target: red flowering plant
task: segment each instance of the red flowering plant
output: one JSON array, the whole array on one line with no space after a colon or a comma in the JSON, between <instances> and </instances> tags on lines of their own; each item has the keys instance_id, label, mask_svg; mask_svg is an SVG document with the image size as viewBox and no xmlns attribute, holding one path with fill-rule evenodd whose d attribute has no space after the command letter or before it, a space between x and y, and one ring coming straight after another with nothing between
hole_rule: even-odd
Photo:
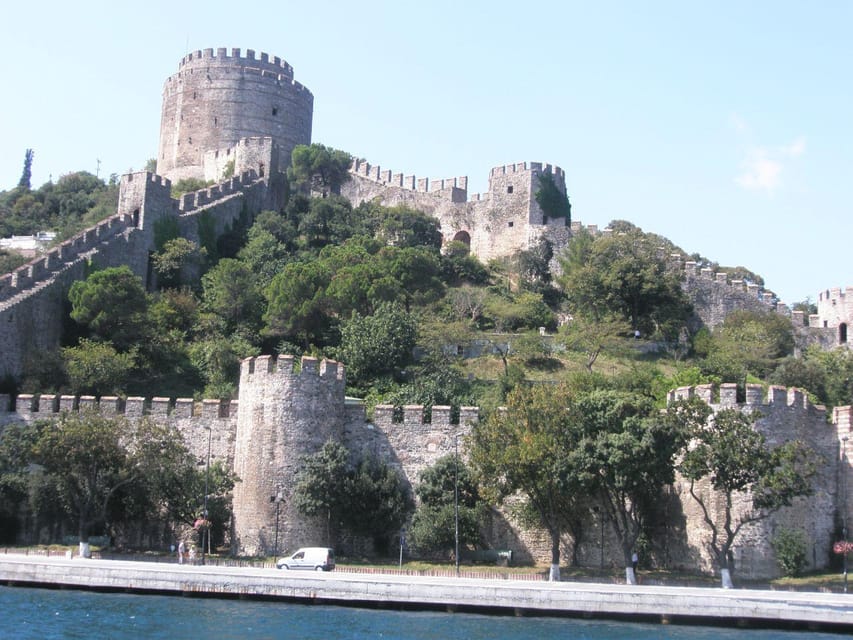
<instances>
[{"instance_id":1,"label":"red flowering plant","mask_svg":"<svg viewBox=\"0 0 853 640\"><path fill-rule=\"evenodd\" d=\"M193 527L196 530L201 530L207 528L211 526L211 522L203 517L200 517L195 520Z\"/></svg>"},{"instance_id":2,"label":"red flowering plant","mask_svg":"<svg viewBox=\"0 0 853 640\"><path fill-rule=\"evenodd\" d=\"M853 542L847 541L837 541L833 547L833 552L840 555L845 555L853 551Z\"/></svg>"}]
</instances>

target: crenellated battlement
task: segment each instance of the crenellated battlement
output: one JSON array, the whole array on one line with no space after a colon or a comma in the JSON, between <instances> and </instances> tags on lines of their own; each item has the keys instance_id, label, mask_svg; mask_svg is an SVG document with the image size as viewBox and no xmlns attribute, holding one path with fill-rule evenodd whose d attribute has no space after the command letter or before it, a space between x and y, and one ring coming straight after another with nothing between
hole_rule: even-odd
<instances>
[{"instance_id":1,"label":"crenellated battlement","mask_svg":"<svg viewBox=\"0 0 853 640\"><path fill-rule=\"evenodd\" d=\"M698 263L692 260L686 260L679 254L672 254L669 259L673 269L683 271L683 286L693 298L697 314L706 326L712 327L721 324L729 313L737 309L747 309L755 311L774 311L802 324L802 317L794 317L790 308L772 292L764 289L761 285L738 279L730 279L729 273L716 271L709 267L700 267Z\"/></svg>"},{"instance_id":2,"label":"crenellated battlement","mask_svg":"<svg viewBox=\"0 0 853 640\"><path fill-rule=\"evenodd\" d=\"M132 216L118 213L84 230L22 266L9 273L0 276L0 303L37 288L38 285L50 279L69 264L81 259L104 243L120 235L127 229L135 226Z\"/></svg>"},{"instance_id":3,"label":"crenellated battlement","mask_svg":"<svg viewBox=\"0 0 853 640\"><path fill-rule=\"evenodd\" d=\"M191 398L135 397L122 398L115 396L70 395L46 393L44 394L20 394L14 398L14 411L11 407L13 398L6 394L0 394L0 414L14 413L25 421L52 418L63 412L74 412L89 411L110 417L123 416L129 418L140 418L146 416L161 418L183 419L198 418L205 420L229 419L237 416L238 400L224 401L217 399L205 399L198 402Z\"/></svg>"},{"instance_id":4,"label":"crenellated battlement","mask_svg":"<svg viewBox=\"0 0 853 640\"><path fill-rule=\"evenodd\" d=\"M284 60L276 56L271 56L263 51L257 58L253 49L246 49L245 55L241 55L241 48L232 48L229 56L228 48L222 47L216 49L208 48L188 53L179 61L179 68L197 65L224 64L253 67L286 75L293 76L293 67Z\"/></svg>"},{"instance_id":5,"label":"crenellated battlement","mask_svg":"<svg viewBox=\"0 0 853 640\"><path fill-rule=\"evenodd\" d=\"M307 87L294 79L294 68L281 58L249 49L242 53L240 48L209 48L190 52L180 60L177 71L164 82L157 172L176 180L187 178L215 179L222 175L207 173L205 161L209 152L236 146L241 139L270 137L277 146L275 161L265 167L270 174L286 168L295 145L311 143L313 95Z\"/></svg>"},{"instance_id":6,"label":"crenellated battlement","mask_svg":"<svg viewBox=\"0 0 853 640\"><path fill-rule=\"evenodd\" d=\"M390 170L384 170L378 165L372 165L364 159L354 158L350 168L352 174L365 178L383 186L400 188L420 193L436 193L457 190L467 193L468 177L464 176L442 179L419 178L413 175L406 176L402 173L395 173Z\"/></svg>"},{"instance_id":7,"label":"crenellated battlement","mask_svg":"<svg viewBox=\"0 0 853 640\"><path fill-rule=\"evenodd\" d=\"M528 172L541 173L549 173L553 175L558 182L565 184L565 171L559 167L547 163L535 162L521 162L512 164L501 165L491 168L489 175L490 179L495 177L511 175Z\"/></svg>"},{"instance_id":8,"label":"crenellated battlement","mask_svg":"<svg viewBox=\"0 0 853 640\"><path fill-rule=\"evenodd\" d=\"M745 390L745 401L739 402L737 398L737 383L724 383L719 385L707 384L703 385L680 387L669 392L667 398L668 405L679 400L685 400L695 397L700 399L716 410L727 408L738 408L744 410L760 410L764 412L772 412L782 409L796 411L812 416L825 417L826 409L821 405L813 405L805 392L800 389L772 385L767 388L759 384L747 384Z\"/></svg>"},{"instance_id":9,"label":"crenellated battlement","mask_svg":"<svg viewBox=\"0 0 853 640\"><path fill-rule=\"evenodd\" d=\"M343 364L332 360L303 356L298 361L293 355L281 355L277 357L269 354L244 359L241 363L241 387L245 383L254 384L263 383L264 379L281 377L286 378L319 378L338 383L345 381L345 368Z\"/></svg>"},{"instance_id":10,"label":"crenellated battlement","mask_svg":"<svg viewBox=\"0 0 853 640\"><path fill-rule=\"evenodd\" d=\"M196 75L204 74L205 78L210 80L213 74L226 78L231 74L238 74L242 76L254 76L289 88L297 95L304 95L306 100L313 103L313 94L307 87L294 79L293 67L280 58L263 53L256 59L254 50L247 50L245 56L240 56L240 48L233 48L229 56L226 48L218 48L215 54L213 49L206 49L189 53L180 60L178 72L167 78L164 88L164 94L169 95L180 88L180 83L193 81Z\"/></svg>"},{"instance_id":11,"label":"crenellated battlement","mask_svg":"<svg viewBox=\"0 0 853 640\"><path fill-rule=\"evenodd\" d=\"M373 412L373 423L382 430L387 430L396 425L408 428L428 427L435 429L439 429L451 426L463 426L475 424L479 418L479 407L465 406L459 408L459 416L457 421L452 421L452 407L442 405L434 405L428 412L423 405L405 405L402 409L402 415L398 414L395 405L375 405Z\"/></svg>"},{"instance_id":12,"label":"crenellated battlement","mask_svg":"<svg viewBox=\"0 0 853 640\"><path fill-rule=\"evenodd\" d=\"M196 191L183 194L176 204L177 211L181 214L186 214L214 204L224 199L243 193L243 189L250 186L259 180L258 172L252 170L243 172L241 175L230 178L220 183Z\"/></svg>"},{"instance_id":13,"label":"crenellated battlement","mask_svg":"<svg viewBox=\"0 0 853 640\"><path fill-rule=\"evenodd\" d=\"M584 229L592 235L596 236L600 234L605 235L610 233L610 229L599 230L598 225L594 224L584 225L582 222L573 220L570 227L572 234L580 233Z\"/></svg>"}]
</instances>

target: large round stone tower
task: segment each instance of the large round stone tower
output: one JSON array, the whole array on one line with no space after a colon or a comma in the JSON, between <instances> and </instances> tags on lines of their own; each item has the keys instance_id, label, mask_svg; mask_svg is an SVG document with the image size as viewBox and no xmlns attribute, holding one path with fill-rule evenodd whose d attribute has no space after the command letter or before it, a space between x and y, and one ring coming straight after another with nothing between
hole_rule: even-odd
<instances>
[{"instance_id":1,"label":"large round stone tower","mask_svg":"<svg viewBox=\"0 0 853 640\"><path fill-rule=\"evenodd\" d=\"M313 96L309 90L294 80L293 68L285 61L262 52L257 59L253 50L247 50L243 57L239 49L232 49L229 56L225 47L194 52L184 56L179 65L179 71L167 80L164 85L157 173L174 181L190 177L217 181L222 175L214 175L225 166L239 141L246 138L270 138L277 147L283 164L288 164L293 148L300 144L311 144Z\"/></svg>"}]
</instances>

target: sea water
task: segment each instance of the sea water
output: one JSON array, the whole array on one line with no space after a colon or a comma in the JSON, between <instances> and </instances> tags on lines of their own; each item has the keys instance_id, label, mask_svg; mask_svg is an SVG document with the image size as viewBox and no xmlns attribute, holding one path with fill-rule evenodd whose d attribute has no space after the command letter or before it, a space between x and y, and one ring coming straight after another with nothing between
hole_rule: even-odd
<instances>
[{"instance_id":1,"label":"sea water","mask_svg":"<svg viewBox=\"0 0 853 640\"><path fill-rule=\"evenodd\" d=\"M841 636L827 633L759 630L570 619L566 618L493 616L458 613L396 611L244 600L232 600L9 587L0 587L0 639L14 639L95 638L112 640L183 639L204 640L227 639L304 639L308 640L365 639L421 640L434 639L484 640L489 639L514 640L563 640L668 639L691 640L837 640Z\"/></svg>"}]
</instances>

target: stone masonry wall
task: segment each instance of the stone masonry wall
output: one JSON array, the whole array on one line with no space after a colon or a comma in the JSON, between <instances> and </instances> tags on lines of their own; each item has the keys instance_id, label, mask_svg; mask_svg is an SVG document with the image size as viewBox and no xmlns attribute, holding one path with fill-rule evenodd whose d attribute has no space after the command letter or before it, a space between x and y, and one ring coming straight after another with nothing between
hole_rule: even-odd
<instances>
[{"instance_id":1,"label":"stone masonry wall","mask_svg":"<svg viewBox=\"0 0 853 640\"><path fill-rule=\"evenodd\" d=\"M771 311L777 308L777 301L774 295L765 291L758 285L745 283L739 280L729 281L728 274L722 272L716 273L707 268L699 269L694 261L686 261L683 266L683 286L693 303L696 320L693 328L697 330L700 325L712 328L721 324L729 313L736 310L748 310L762 312ZM682 267L680 261L675 260L676 268Z\"/></svg>"},{"instance_id":2,"label":"stone masonry wall","mask_svg":"<svg viewBox=\"0 0 853 640\"><path fill-rule=\"evenodd\" d=\"M105 416L114 417L122 416L130 420L136 420L147 417L177 429L183 437L191 454L200 461L206 461L209 446L212 461L223 460L229 467L233 466L236 425L237 401L227 402L211 399L197 402L190 398L179 399L130 397L123 399L116 397L103 397L50 394L20 394L15 399L13 408L9 395L0 395L0 431L4 425L21 422L28 423L44 419L53 419L63 412L93 411Z\"/></svg>"},{"instance_id":3,"label":"stone masonry wall","mask_svg":"<svg viewBox=\"0 0 853 640\"><path fill-rule=\"evenodd\" d=\"M329 439L340 440L345 421L344 389L345 381L343 368L335 362L304 357L299 367L292 356L261 356L243 361L241 368L234 472L242 479L234 491L234 538L241 553L252 555L273 552L277 510L279 539L288 541L288 548L308 543L316 546L327 538L321 524L300 517L291 498L302 457L319 451Z\"/></svg>"},{"instance_id":4,"label":"stone masonry wall","mask_svg":"<svg viewBox=\"0 0 853 640\"><path fill-rule=\"evenodd\" d=\"M0 374L19 378L30 362L42 352L55 350L59 345L69 289L75 281L83 279L94 269L126 265L149 286L154 285L150 281L149 258L155 247L154 229L158 221L167 217L177 218L181 235L199 244L199 220L203 215L211 219L217 236L229 229L244 211L252 215L265 208L275 207L281 196L272 179L263 179L252 169L212 187L183 195L180 201L170 198L170 181L148 172L129 173L121 178L117 214L89 228L11 273L0 275ZM254 162L265 157L268 167L275 147L268 142L255 145L258 150L251 157Z\"/></svg>"},{"instance_id":5,"label":"stone masonry wall","mask_svg":"<svg viewBox=\"0 0 853 640\"><path fill-rule=\"evenodd\" d=\"M256 137L271 137L281 151L282 158L289 160L294 146L311 143L313 96L310 91L294 79L293 68L285 61L262 52L258 59L250 48L243 56L240 49L218 48L192 52L181 60L178 72L165 81L163 93L157 172L173 180L185 178L218 179L223 173L210 174L205 169L205 153L234 147L242 139Z\"/></svg>"},{"instance_id":6,"label":"stone masonry wall","mask_svg":"<svg viewBox=\"0 0 853 640\"><path fill-rule=\"evenodd\" d=\"M564 218L546 220L534 198L540 174L547 173L553 174L556 184L565 192L565 174L560 168L541 163L520 163L495 167L490 172L488 193L467 196L467 177L433 180L391 172L361 160L354 160L350 173L350 180L342 185L340 192L356 206L362 202L377 199L385 206L405 205L425 212L437 218L444 241L459 240L468 244L472 253L485 262L493 258L506 257L519 250L527 249L544 236L550 240L558 250L566 245L571 235L571 230Z\"/></svg>"},{"instance_id":7,"label":"stone masonry wall","mask_svg":"<svg viewBox=\"0 0 853 640\"><path fill-rule=\"evenodd\" d=\"M402 421L396 421L391 406L377 405L372 422L366 420L362 403L344 398L345 374L342 364L308 358L260 356L242 362L238 402L222 403L217 400L118 398L46 394L17 396L13 409L9 396L0 396L0 428L13 422L50 418L62 411L95 410L107 415L123 415L133 420L146 416L173 426L182 433L195 457L203 462L210 446L212 460L223 459L241 478L234 490L234 550L242 555L272 554L277 529L279 550L325 543L325 530L320 520L301 517L292 505L292 493L302 457L318 452L329 439L339 440L357 455L372 454L401 470L413 488L420 472L459 446L459 454L465 456L465 437L477 419L477 408L462 407L458 424L451 421L449 407L434 407L428 421L421 406L405 406ZM794 438L804 440L821 458L814 494L760 523L745 529L734 551L737 576L763 579L779 574L770 542L782 527L801 530L809 542L809 567L826 568L839 513L848 514L853 504L846 489L851 481L851 464L839 445L851 435L851 407L836 408L833 425L826 422L824 409L811 405L800 390L772 387L766 392L758 385L748 385L745 403L736 403L736 385L721 385L718 391L707 385L676 389L670 393L670 401L695 395L707 401L715 411L729 407L763 414L756 425L772 446ZM705 545L709 532L685 481L679 478L670 492L669 520L665 528L666 565L690 570L711 568L712 562ZM491 547L513 549L517 561L547 562L551 554L546 533L525 528L511 518L512 508L494 510L485 534ZM566 536L563 545L566 562L575 546L582 566L617 565L621 559L609 527L592 518L585 527L581 541ZM704 483L697 490L710 497L710 488ZM713 515L721 503L711 500Z\"/></svg>"},{"instance_id":8,"label":"stone masonry wall","mask_svg":"<svg viewBox=\"0 0 853 640\"><path fill-rule=\"evenodd\" d=\"M809 568L822 569L828 566L838 505L837 485L838 469L838 428L826 422L825 408L812 405L801 390L771 386L765 393L761 385L747 385L745 403L736 403L736 384L722 384L718 391L711 385L680 388L670 392L670 400L697 396L709 404L715 412L725 408L733 408L745 412L758 411L761 415L756 424L756 429L765 435L769 446L777 446L791 440L801 440L814 450L820 461L812 495L795 501L791 507L784 508L768 518L743 529L733 550L736 574L745 578L765 578L780 575L770 541L783 528L794 529L803 533L808 543L807 558ZM689 493L690 482L678 477L674 487L686 525L686 540L670 540L669 547L679 550L671 557L677 567L689 568L699 566L708 571L714 564L706 546L711 531L704 525L701 509ZM715 496L707 481L697 484L696 490L710 506L711 518L722 518L722 495ZM735 513L743 513L746 508L745 496L735 496Z\"/></svg>"}]
</instances>

